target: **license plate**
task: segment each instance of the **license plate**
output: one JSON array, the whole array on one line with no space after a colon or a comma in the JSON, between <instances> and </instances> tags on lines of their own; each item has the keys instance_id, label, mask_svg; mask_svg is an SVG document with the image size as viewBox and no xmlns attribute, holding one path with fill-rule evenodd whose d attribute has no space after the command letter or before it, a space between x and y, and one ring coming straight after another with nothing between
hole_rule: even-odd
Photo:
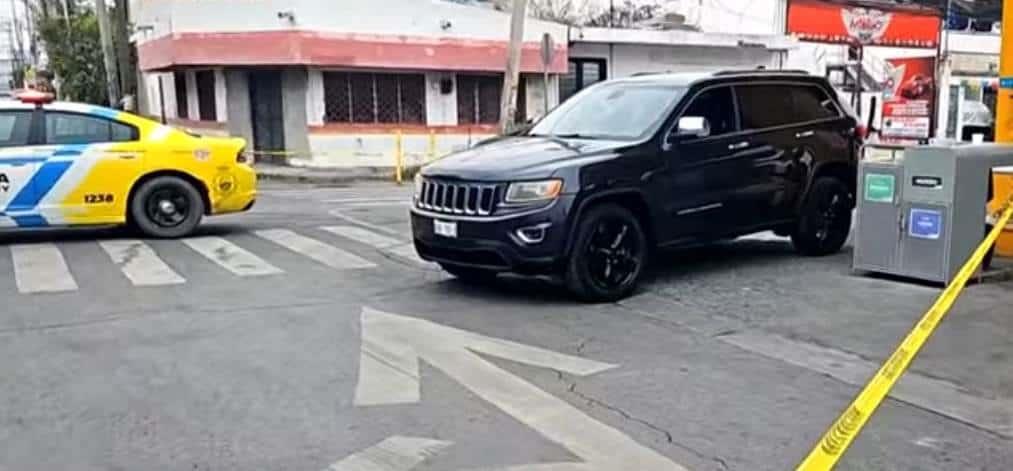
<instances>
[{"instance_id":1,"label":"license plate","mask_svg":"<svg viewBox=\"0 0 1013 471\"><path fill-rule=\"evenodd\" d=\"M434 228L434 234L442 236L452 238L456 238L458 235L456 222L448 222L437 220L433 220Z\"/></svg>"}]
</instances>

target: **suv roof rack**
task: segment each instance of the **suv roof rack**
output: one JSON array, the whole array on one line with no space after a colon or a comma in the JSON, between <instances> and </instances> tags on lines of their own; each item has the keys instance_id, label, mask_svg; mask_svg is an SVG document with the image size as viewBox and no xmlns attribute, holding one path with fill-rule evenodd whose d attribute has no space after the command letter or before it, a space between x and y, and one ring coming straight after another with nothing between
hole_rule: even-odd
<instances>
[{"instance_id":1,"label":"suv roof rack","mask_svg":"<svg viewBox=\"0 0 1013 471\"><path fill-rule=\"evenodd\" d=\"M758 68L756 69L723 70L725 71L714 72L714 76L750 75L751 74L770 74L777 75L775 74L796 75L809 75L808 71L796 69L774 69Z\"/></svg>"}]
</instances>

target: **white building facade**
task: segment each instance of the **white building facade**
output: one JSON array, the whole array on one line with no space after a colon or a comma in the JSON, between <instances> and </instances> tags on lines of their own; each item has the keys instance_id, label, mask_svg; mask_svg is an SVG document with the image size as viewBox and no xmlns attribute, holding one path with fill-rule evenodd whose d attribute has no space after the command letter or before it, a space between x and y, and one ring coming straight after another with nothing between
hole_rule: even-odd
<instances>
[{"instance_id":1,"label":"white building facade","mask_svg":"<svg viewBox=\"0 0 1013 471\"><path fill-rule=\"evenodd\" d=\"M500 99L509 33L509 15L498 11L433 0L289 0L203 0L199 2L149 0L135 2L131 17L140 32L135 37L142 74L141 111L199 132L243 136L261 155L284 155L304 165L391 167L398 143L408 164L420 163L495 134L500 112ZM518 112L523 120L543 113L546 88L550 107L558 102L558 75L567 71L567 26L529 19L526 24L522 54ZM555 45L552 62L544 69L540 53L542 36L548 34ZM549 72L548 88L543 83L543 72Z\"/></svg>"}]
</instances>

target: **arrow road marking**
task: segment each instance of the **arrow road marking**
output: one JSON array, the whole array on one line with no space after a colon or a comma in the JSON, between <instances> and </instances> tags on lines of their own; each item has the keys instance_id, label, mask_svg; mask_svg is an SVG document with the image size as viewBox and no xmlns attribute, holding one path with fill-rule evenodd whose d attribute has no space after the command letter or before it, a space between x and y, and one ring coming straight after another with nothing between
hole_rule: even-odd
<instances>
[{"instance_id":1,"label":"arrow road marking","mask_svg":"<svg viewBox=\"0 0 1013 471\"><path fill-rule=\"evenodd\" d=\"M611 471L622 469L635 469L639 471L686 471L683 467L651 449L637 443L616 429L594 420L575 407L483 359L476 352L581 376L597 373L617 366L562 354L547 350L444 326L420 319L390 314L364 307L361 315L362 331L359 378L355 398L356 406L412 403L420 401L420 378L418 364L420 358L446 374L483 399L581 458L584 463L562 463L527 465L505 468L514 471L546 471L550 470Z\"/></svg>"},{"instance_id":2,"label":"arrow road marking","mask_svg":"<svg viewBox=\"0 0 1013 471\"><path fill-rule=\"evenodd\" d=\"M452 444L451 442L420 438L397 436L392 436L377 444L360 452L351 455L329 466L326 471L409 471L426 459L437 454Z\"/></svg>"}]
</instances>

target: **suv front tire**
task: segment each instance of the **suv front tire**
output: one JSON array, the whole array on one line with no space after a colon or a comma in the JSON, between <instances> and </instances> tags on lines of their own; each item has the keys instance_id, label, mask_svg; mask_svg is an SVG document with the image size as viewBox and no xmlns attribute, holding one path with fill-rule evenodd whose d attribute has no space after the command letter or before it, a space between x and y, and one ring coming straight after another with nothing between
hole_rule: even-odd
<instances>
[{"instance_id":1,"label":"suv front tire","mask_svg":"<svg viewBox=\"0 0 1013 471\"><path fill-rule=\"evenodd\" d=\"M566 284L573 294L582 300L590 302L607 302L620 300L634 291L647 261L648 243L639 220L627 209L611 203L593 207L579 220L574 242L566 267L565 276Z\"/></svg>"}]
</instances>

